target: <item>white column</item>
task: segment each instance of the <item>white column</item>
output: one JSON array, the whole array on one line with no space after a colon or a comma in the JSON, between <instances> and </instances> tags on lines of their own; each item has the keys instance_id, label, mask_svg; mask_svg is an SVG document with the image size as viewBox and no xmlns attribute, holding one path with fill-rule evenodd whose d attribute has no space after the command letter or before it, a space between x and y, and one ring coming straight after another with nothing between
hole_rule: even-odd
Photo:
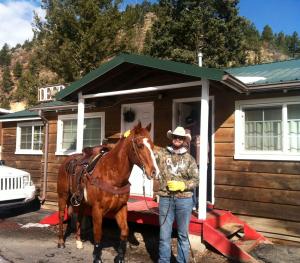
<instances>
[{"instance_id":1,"label":"white column","mask_svg":"<svg viewBox=\"0 0 300 263\"><path fill-rule=\"evenodd\" d=\"M82 92L79 92L78 97L78 104L77 121L77 143L76 152L82 152L83 144L83 139L84 121L84 99L82 95Z\"/></svg>"},{"instance_id":2,"label":"white column","mask_svg":"<svg viewBox=\"0 0 300 263\"><path fill-rule=\"evenodd\" d=\"M209 111L209 81L203 78L202 82L201 105L200 128L200 146L199 169L199 208L198 219L202 219L202 220L206 219L207 193L207 173L208 151L208 133Z\"/></svg>"}]
</instances>

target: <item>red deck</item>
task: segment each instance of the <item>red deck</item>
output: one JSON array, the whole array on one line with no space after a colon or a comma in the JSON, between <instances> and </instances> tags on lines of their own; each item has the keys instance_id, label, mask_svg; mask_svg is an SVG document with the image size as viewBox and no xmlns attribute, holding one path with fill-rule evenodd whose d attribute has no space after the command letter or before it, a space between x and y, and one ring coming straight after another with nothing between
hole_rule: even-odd
<instances>
[{"instance_id":1,"label":"red deck","mask_svg":"<svg viewBox=\"0 0 300 263\"><path fill-rule=\"evenodd\" d=\"M153 201L151 198L147 198L136 196L131 196L128 203L128 221L137 223L142 224L156 225L157 226L159 225L158 214L158 203ZM189 228L189 232L192 234L201 236L202 232L202 226L203 220L199 220L198 218L193 215L192 215Z\"/></svg>"}]
</instances>

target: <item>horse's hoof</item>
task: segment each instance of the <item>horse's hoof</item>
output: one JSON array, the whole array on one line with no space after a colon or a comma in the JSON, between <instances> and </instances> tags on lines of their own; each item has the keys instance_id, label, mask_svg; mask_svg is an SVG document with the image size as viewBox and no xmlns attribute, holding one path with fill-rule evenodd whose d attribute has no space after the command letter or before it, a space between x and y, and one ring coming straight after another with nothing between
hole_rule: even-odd
<instances>
[{"instance_id":1,"label":"horse's hoof","mask_svg":"<svg viewBox=\"0 0 300 263\"><path fill-rule=\"evenodd\" d=\"M94 258L93 263L103 263L102 259L95 259Z\"/></svg>"},{"instance_id":2,"label":"horse's hoof","mask_svg":"<svg viewBox=\"0 0 300 263\"><path fill-rule=\"evenodd\" d=\"M80 240L76 240L76 245L77 249L83 249L83 242Z\"/></svg>"},{"instance_id":3,"label":"horse's hoof","mask_svg":"<svg viewBox=\"0 0 300 263\"><path fill-rule=\"evenodd\" d=\"M57 247L60 248L65 248L65 244L64 243L62 244L58 244Z\"/></svg>"}]
</instances>

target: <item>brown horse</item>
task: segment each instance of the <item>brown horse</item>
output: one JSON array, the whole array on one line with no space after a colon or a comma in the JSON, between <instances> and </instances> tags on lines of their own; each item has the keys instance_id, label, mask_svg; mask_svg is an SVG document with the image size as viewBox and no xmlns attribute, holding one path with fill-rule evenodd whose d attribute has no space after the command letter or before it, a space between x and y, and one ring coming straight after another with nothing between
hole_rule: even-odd
<instances>
[{"instance_id":1,"label":"brown horse","mask_svg":"<svg viewBox=\"0 0 300 263\"><path fill-rule=\"evenodd\" d=\"M127 239L129 231L127 221L127 203L129 196L130 185L128 180L134 164L140 167L144 172L148 179L151 179L159 173L153 151L154 146L149 134L151 127L151 123L145 128L141 128L141 122L130 131L126 132L113 149L103 156L97 163L92 173L83 175L82 189L84 189L84 202L79 208L79 213L87 205L91 207L92 218L93 222L94 245L94 249L93 253L94 263L98 263L102 262L101 255L102 222L104 215L110 212L114 213L116 221L121 231L120 236L121 241L118 250L118 254L115 259L115 262L124 262ZM70 176L67 171L66 166L66 161L60 166L58 177L59 217L59 234L58 247L64 247L63 224L65 207L70 205L70 200L72 193L70 190Z\"/></svg>"}]
</instances>

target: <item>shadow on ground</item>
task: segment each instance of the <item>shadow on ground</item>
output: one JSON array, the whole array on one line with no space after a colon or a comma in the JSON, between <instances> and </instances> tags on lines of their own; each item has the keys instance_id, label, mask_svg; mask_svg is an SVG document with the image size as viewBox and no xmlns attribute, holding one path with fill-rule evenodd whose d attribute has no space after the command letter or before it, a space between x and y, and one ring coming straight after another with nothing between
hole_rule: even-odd
<instances>
[{"instance_id":1,"label":"shadow on ground","mask_svg":"<svg viewBox=\"0 0 300 263\"><path fill-rule=\"evenodd\" d=\"M41 207L40 202L38 199L38 197L30 202L25 204L15 205L11 206L8 204L7 204L3 207L1 207L0 212L0 219L5 219L18 216L21 215L26 214L40 210Z\"/></svg>"}]
</instances>

